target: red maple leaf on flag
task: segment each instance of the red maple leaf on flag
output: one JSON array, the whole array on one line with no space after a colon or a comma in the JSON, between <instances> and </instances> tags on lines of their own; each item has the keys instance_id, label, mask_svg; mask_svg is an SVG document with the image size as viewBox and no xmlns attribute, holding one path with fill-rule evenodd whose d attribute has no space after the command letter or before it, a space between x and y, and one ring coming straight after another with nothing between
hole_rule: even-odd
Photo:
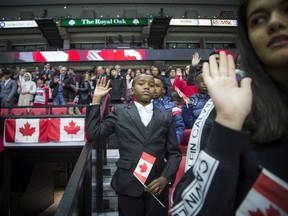
<instances>
[{"instance_id":1,"label":"red maple leaf on flag","mask_svg":"<svg viewBox=\"0 0 288 216\"><path fill-rule=\"evenodd\" d=\"M145 173L147 171L148 167L146 163L141 164L139 165L140 169L140 172Z\"/></svg>"},{"instance_id":2,"label":"red maple leaf on flag","mask_svg":"<svg viewBox=\"0 0 288 216\"><path fill-rule=\"evenodd\" d=\"M270 205L269 208L270 209L266 209L267 215L270 216L280 216L279 210L274 208L274 207Z\"/></svg>"},{"instance_id":3,"label":"red maple leaf on flag","mask_svg":"<svg viewBox=\"0 0 288 216\"><path fill-rule=\"evenodd\" d=\"M32 135L35 131L35 127L31 127L31 123L30 125L28 122L26 122L23 127L19 128L19 132L24 136L32 136Z\"/></svg>"},{"instance_id":4,"label":"red maple leaf on flag","mask_svg":"<svg viewBox=\"0 0 288 216\"><path fill-rule=\"evenodd\" d=\"M265 216L257 207L257 212L251 211L249 211L249 215L252 216Z\"/></svg>"},{"instance_id":5,"label":"red maple leaf on flag","mask_svg":"<svg viewBox=\"0 0 288 216\"><path fill-rule=\"evenodd\" d=\"M64 130L68 133L66 134L71 134L71 138L73 138L73 134L77 135L78 131L80 130L80 126L76 126L76 124L73 120L69 122L69 126L64 126Z\"/></svg>"},{"instance_id":6,"label":"red maple leaf on flag","mask_svg":"<svg viewBox=\"0 0 288 216\"><path fill-rule=\"evenodd\" d=\"M280 216L280 215L279 211L272 206L270 204L269 209L266 209L266 213L268 214L263 214L257 207L257 212L249 211L249 215L252 216Z\"/></svg>"}]
</instances>

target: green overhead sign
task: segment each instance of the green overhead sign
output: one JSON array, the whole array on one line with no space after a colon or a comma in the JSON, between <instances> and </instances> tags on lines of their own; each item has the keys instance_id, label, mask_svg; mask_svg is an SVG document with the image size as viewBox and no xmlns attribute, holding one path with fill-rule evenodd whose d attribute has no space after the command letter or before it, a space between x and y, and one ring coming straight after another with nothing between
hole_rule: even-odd
<instances>
[{"instance_id":1,"label":"green overhead sign","mask_svg":"<svg viewBox=\"0 0 288 216\"><path fill-rule=\"evenodd\" d=\"M103 18L99 19L63 19L59 20L59 25L65 27L80 27L99 26L143 26L148 25L148 19L146 18L138 18L140 19L134 18Z\"/></svg>"}]
</instances>

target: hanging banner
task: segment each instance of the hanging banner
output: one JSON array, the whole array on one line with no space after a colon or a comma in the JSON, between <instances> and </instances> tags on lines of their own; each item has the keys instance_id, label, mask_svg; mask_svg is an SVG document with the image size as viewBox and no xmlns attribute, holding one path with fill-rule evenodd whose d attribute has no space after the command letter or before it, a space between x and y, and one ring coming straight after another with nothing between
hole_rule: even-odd
<instances>
[{"instance_id":1,"label":"hanging banner","mask_svg":"<svg viewBox=\"0 0 288 216\"><path fill-rule=\"evenodd\" d=\"M168 24L171 26L211 26L211 20L209 19L171 19L170 23Z\"/></svg>"},{"instance_id":2,"label":"hanging banner","mask_svg":"<svg viewBox=\"0 0 288 216\"><path fill-rule=\"evenodd\" d=\"M6 142L15 143L35 143L48 142L47 130L48 126L48 119L6 119L5 122L5 140Z\"/></svg>"},{"instance_id":3,"label":"hanging banner","mask_svg":"<svg viewBox=\"0 0 288 216\"><path fill-rule=\"evenodd\" d=\"M4 144L37 144L53 142L53 143L58 142L76 142L86 142L85 129L85 118L50 118L48 119L6 119L5 123ZM1 151L1 144L0 149Z\"/></svg>"},{"instance_id":4,"label":"hanging banner","mask_svg":"<svg viewBox=\"0 0 288 216\"><path fill-rule=\"evenodd\" d=\"M170 50L161 49L156 50L144 49L99 49L97 50L74 50L52 51L19 52L0 52L0 64L8 64L19 63L50 62L70 62L103 61L166 61L170 60L175 61L177 60L182 61L191 61L191 57L193 53L198 52L202 60L208 61L209 55L214 49L176 49ZM228 49L227 52L236 58L239 53L239 51L235 49Z\"/></svg>"},{"instance_id":5,"label":"hanging banner","mask_svg":"<svg viewBox=\"0 0 288 216\"><path fill-rule=\"evenodd\" d=\"M33 20L28 20L22 21L18 20L20 21L0 21L0 29L3 28L34 28L38 27L37 23Z\"/></svg>"},{"instance_id":6,"label":"hanging banner","mask_svg":"<svg viewBox=\"0 0 288 216\"><path fill-rule=\"evenodd\" d=\"M85 119L83 118L54 118L49 120L48 135L50 141L58 142L77 141L84 141L86 140L85 133Z\"/></svg>"},{"instance_id":7,"label":"hanging banner","mask_svg":"<svg viewBox=\"0 0 288 216\"><path fill-rule=\"evenodd\" d=\"M102 26L143 26L148 25L148 19L146 18L101 18L97 19L62 19L58 21L58 25L60 25L62 27L81 27Z\"/></svg>"},{"instance_id":8,"label":"hanging banner","mask_svg":"<svg viewBox=\"0 0 288 216\"><path fill-rule=\"evenodd\" d=\"M225 19L212 19L212 26L232 27L236 27L238 24L237 25L237 20Z\"/></svg>"}]
</instances>

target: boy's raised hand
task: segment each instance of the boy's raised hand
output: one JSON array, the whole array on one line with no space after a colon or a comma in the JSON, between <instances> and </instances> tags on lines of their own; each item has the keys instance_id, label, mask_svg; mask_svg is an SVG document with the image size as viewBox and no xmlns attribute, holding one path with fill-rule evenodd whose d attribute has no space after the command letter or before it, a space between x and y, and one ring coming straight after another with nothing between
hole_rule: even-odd
<instances>
[{"instance_id":1,"label":"boy's raised hand","mask_svg":"<svg viewBox=\"0 0 288 216\"><path fill-rule=\"evenodd\" d=\"M109 79L107 83L106 82L106 77L102 77L101 80L97 80L96 87L94 91L93 99L92 103L94 104L99 103L101 103L102 98L108 94L111 89L110 87L109 89L110 81Z\"/></svg>"},{"instance_id":2,"label":"boy's raised hand","mask_svg":"<svg viewBox=\"0 0 288 216\"><path fill-rule=\"evenodd\" d=\"M204 63L203 68L203 77L205 82L207 86L216 109L217 115L215 121L229 128L240 131L248 114L250 113L252 105L252 100L251 79L246 77L247 78L242 79L240 87L239 87L236 79L235 70L235 66L233 58L231 55L226 56L225 52L220 52L220 61L218 67L216 60L214 56L210 56L209 63Z\"/></svg>"}]
</instances>

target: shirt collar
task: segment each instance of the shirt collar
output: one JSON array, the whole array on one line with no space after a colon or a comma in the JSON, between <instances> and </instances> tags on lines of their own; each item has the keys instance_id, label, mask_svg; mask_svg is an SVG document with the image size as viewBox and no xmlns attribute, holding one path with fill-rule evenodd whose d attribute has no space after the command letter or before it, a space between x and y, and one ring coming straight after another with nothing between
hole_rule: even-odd
<instances>
[{"instance_id":1,"label":"shirt collar","mask_svg":"<svg viewBox=\"0 0 288 216\"><path fill-rule=\"evenodd\" d=\"M141 104L135 101L134 102L134 103L136 106L138 110L138 111L143 107L144 107L149 111L153 111L153 103L152 102L149 104L145 106L144 106Z\"/></svg>"}]
</instances>

